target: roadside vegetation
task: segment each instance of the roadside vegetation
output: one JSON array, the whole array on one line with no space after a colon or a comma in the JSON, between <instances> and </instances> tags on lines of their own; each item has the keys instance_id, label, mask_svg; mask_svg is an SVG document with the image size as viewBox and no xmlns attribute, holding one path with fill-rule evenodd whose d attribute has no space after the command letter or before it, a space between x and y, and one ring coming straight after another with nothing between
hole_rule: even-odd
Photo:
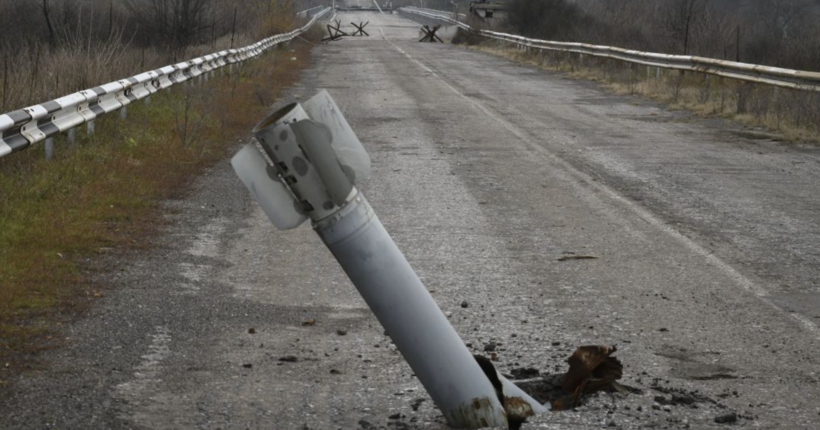
<instances>
[{"instance_id":1,"label":"roadside vegetation","mask_svg":"<svg viewBox=\"0 0 820 430\"><path fill-rule=\"evenodd\" d=\"M0 159L0 389L16 372L37 366L32 359L40 350L60 345L65 339L59 327L105 295L108 286L92 284L94 272L116 270L101 264L106 254L119 253L150 246L151 237L163 226L161 200L184 194L189 180L233 151L238 140L245 140L252 126L299 76L301 70L309 64L311 44L298 39L222 73L202 84L180 85L152 96L150 104L138 102L129 106L127 121L112 113L97 120L96 133L87 136L83 127L78 128L76 143L70 144L63 135L55 140L55 159L46 162L42 144ZM42 81L23 76L9 83L9 88L26 88L25 95L6 98L5 111L48 100L47 93L54 97L131 75L166 63L167 58L182 55L170 46L152 45L140 49L123 41L121 31L108 38L85 35L82 44L67 38L50 47L48 39L30 42L42 50L39 59ZM248 30L234 36L234 42L255 40L296 26L288 4L279 5L256 17ZM209 44L190 45L179 51L192 56L231 41L229 33ZM71 85L62 80L59 92L48 86L59 76L76 78ZM303 36L309 41L321 39L320 30ZM91 70L98 64L104 72Z\"/></svg>"},{"instance_id":2,"label":"roadside vegetation","mask_svg":"<svg viewBox=\"0 0 820 430\"><path fill-rule=\"evenodd\" d=\"M473 43L471 47L519 62L536 66L547 70L567 73L571 77L598 82L610 90L622 94L637 95L663 103L674 109L685 109L699 116L731 119L749 127L758 128L777 133L780 137L772 137L765 133L754 135L761 138L773 138L786 141L820 143L820 95L813 92L780 88L691 72L683 72L630 64L613 60L552 51L522 50L503 42L481 38L470 38L483 40Z\"/></svg>"},{"instance_id":3,"label":"roadside vegetation","mask_svg":"<svg viewBox=\"0 0 820 430\"><path fill-rule=\"evenodd\" d=\"M273 34L293 29L293 9L291 0L248 0L239 4L224 0L3 0L0 6L0 113L8 112L160 67L233 47L241 47Z\"/></svg>"},{"instance_id":4,"label":"roadside vegetation","mask_svg":"<svg viewBox=\"0 0 820 430\"><path fill-rule=\"evenodd\" d=\"M658 0L649 5L645 1L627 0L616 2L600 0L511 0L506 32L539 39L580 42L671 54L692 55L804 70L820 71L820 51L815 44L820 38L820 29L814 24L820 16L820 3L806 0ZM820 142L820 95L811 92L786 89L696 73L659 69L612 60L559 52L535 50L528 51L500 42L473 36L463 36L455 40L504 56L551 70L566 72L575 77L597 81L620 93L636 94L702 115L729 118L749 126L760 127L782 134L785 140Z\"/></svg>"}]
</instances>

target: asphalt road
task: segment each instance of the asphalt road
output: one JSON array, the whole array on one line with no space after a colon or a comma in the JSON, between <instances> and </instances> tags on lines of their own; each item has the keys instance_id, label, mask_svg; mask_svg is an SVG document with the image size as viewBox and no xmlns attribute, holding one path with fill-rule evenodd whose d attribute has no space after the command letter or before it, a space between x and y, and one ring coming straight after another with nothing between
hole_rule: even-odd
<instances>
[{"instance_id":1,"label":"asphalt road","mask_svg":"<svg viewBox=\"0 0 820 430\"><path fill-rule=\"evenodd\" d=\"M346 39L314 49L314 64L290 95L305 99L323 87L330 91L373 158L373 178L360 188L467 344L478 353L495 341L501 371L533 366L545 373L565 371L567 358L577 345L616 344L625 367L624 383L641 391L635 395L597 395L575 411L541 415L524 428L721 428L715 417L737 413L736 428L820 428L820 298L820 196L820 150L780 143L723 121L697 119L635 98L612 95L591 84L448 45L417 43L418 25L394 16L364 13L340 15L343 22L370 21L370 37ZM289 232L275 231L224 161L199 180L188 198L167 203L169 227L155 250L108 262L118 269L104 280L114 286L87 318L66 328L67 346L45 355L51 371L22 376L0 409L0 428L147 428L260 429L445 428L441 416L341 270L308 226ZM592 255L598 259L557 261L565 255Z\"/></svg>"}]
</instances>

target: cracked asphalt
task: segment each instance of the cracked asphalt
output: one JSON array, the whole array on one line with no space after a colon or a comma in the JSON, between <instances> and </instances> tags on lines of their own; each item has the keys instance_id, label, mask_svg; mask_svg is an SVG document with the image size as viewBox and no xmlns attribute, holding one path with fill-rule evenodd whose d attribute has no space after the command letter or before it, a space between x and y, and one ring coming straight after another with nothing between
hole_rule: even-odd
<instances>
[{"instance_id":1,"label":"cracked asphalt","mask_svg":"<svg viewBox=\"0 0 820 430\"><path fill-rule=\"evenodd\" d=\"M343 22L370 21L370 37L349 38L314 49L314 63L289 97L306 99L323 87L331 93L373 158L373 175L360 188L465 342L476 354L495 342L500 372L531 366L546 374L566 371L566 359L578 345L616 344L625 367L623 383L638 390L637 394L598 394L575 410L538 416L523 428L820 428L820 215L820 149L779 142L764 133L719 120L696 118L637 98L613 95L591 84L450 45L417 43L419 25L396 16L364 12L339 15ZM22 375L0 407L0 428L295 429L446 429L443 419L353 287L309 226L286 232L275 231L233 173L227 159L197 180L187 198L165 202L168 224L154 249L107 261L114 270L98 281L113 286L84 319L65 328L66 346L44 354L49 371ZM570 255L591 255L598 259L558 261ZM736 413L734 423L715 422Z\"/></svg>"}]
</instances>

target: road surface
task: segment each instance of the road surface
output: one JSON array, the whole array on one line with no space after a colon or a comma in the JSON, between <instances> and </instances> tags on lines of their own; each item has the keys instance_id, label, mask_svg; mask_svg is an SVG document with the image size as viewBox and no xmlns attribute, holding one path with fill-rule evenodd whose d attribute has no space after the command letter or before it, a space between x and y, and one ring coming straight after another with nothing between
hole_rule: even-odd
<instances>
[{"instance_id":1,"label":"road surface","mask_svg":"<svg viewBox=\"0 0 820 430\"><path fill-rule=\"evenodd\" d=\"M736 412L738 428L817 428L820 424L820 286L820 196L820 154L817 149L779 143L723 121L698 119L636 98L612 95L591 84L449 45L417 43L418 25L395 16L366 12L339 15L343 22L370 21L370 38L349 38L314 49L314 64L290 95L305 99L324 87L332 93L373 158L373 178L361 188L461 336L477 354L495 342L501 372L532 366L545 373L566 371L565 359L580 344L617 344L625 370L624 383L641 391L635 395L596 395L578 410L539 416L524 428L720 428L715 418ZM226 160L200 179L188 197L167 203L169 226L154 250L111 262L118 268L104 280L115 286L86 318L66 328L67 347L45 354L50 371L22 376L0 408L0 428L303 429L446 428L440 415L344 274L309 227L278 233L250 199ZM572 255L590 255L598 259L558 261Z\"/></svg>"}]
</instances>

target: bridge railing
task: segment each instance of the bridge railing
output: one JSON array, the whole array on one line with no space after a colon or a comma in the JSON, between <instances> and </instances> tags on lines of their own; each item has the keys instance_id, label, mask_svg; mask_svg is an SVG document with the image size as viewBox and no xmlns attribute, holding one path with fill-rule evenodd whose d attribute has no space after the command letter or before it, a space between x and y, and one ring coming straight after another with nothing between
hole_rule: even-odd
<instances>
[{"instance_id":1,"label":"bridge railing","mask_svg":"<svg viewBox=\"0 0 820 430\"><path fill-rule=\"evenodd\" d=\"M310 8L297 13L296 15L300 17L305 18L309 17L311 18L316 15L325 10L327 8L324 6L317 6Z\"/></svg>"},{"instance_id":2,"label":"bridge railing","mask_svg":"<svg viewBox=\"0 0 820 430\"><path fill-rule=\"evenodd\" d=\"M569 42L560 42L526 38L521 36L485 30L474 29L467 24L453 19L451 12L411 7L403 7L398 10L402 14L434 20L450 25L456 25L465 30L472 31L486 37L515 44L523 48L576 53L596 57L609 58L626 62L667 69L690 71L726 77L744 81L753 82L794 89L812 91L820 91L820 73L816 72L796 70L688 55L674 55L625 49L617 47Z\"/></svg>"},{"instance_id":3,"label":"bridge railing","mask_svg":"<svg viewBox=\"0 0 820 430\"><path fill-rule=\"evenodd\" d=\"M107 113L120 110L123 117L129 104L141 99L146 99L155 93L221 68L254 58L276 45L292 40L306 31L318 20L331 12L331 7L319 10L309 9L311 20L302 27L287 33L275 35L242 48L225 50L139 74L32 106L0 115L0 157L26 149L36 143L47 141L47 157L53 137L61 133L69 133L69 139L73 140L75 127L87 123L89 132L93 132L95 119Z\"/></svg>"}]
</instances>

